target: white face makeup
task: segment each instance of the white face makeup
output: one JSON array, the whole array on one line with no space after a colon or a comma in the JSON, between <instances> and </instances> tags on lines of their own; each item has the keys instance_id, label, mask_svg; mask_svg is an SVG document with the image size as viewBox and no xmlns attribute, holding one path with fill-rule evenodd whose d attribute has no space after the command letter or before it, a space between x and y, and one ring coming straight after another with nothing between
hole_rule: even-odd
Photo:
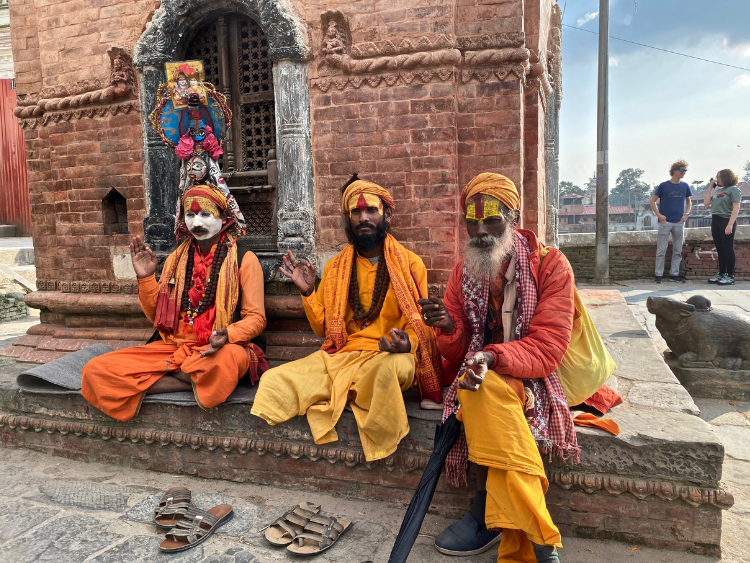
<instances>
[{"instance_id":1,"label":"white face makeup","mask_svg":"<svg viewBox=\"0 0 750 563\"><path fill-rule=\"evenodd\" d=\"M206 210L201 210L197 213L189 209L185 213L185 223L188 229L195 239L199 241L209 240L218 234L222 227L223 222L221 218L215 216L210 212Z\"/></svg>"}]
</instances>

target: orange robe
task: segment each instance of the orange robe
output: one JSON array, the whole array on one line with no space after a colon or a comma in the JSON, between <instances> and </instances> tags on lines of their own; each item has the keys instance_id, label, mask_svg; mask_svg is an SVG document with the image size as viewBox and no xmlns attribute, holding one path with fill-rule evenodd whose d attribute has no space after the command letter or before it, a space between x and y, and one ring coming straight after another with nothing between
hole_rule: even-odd
<instances>
[{"instance_id":1,"label":"orange robe","mask_svg":"<svg viewBox=\"0 0 750 563\"><path fill-rule=\"evenodd\" d=\"M180 370L190 375L196 401L200 407L206 409L214 407L225 401L248 370L249 362L246 351L241 344L249 341L261 333L266 323L264 304L264 278L258 258L250 251L244 255L239 272L241 295L241 320L227 326L229 342L211 356L201 358L199 353L209 346L197 346L194 332L187 332L181 317L175 334L162 334L164 340L108 353L90 360L83 368L81 393L85 399L97 408L115 419L126 421L136 416L147 389L163 376ZM138 280L140 304L148 320L154 323L159 285L154 275ZM209 267L207 278L212 273Z\"/></svg>"}]
</instances>

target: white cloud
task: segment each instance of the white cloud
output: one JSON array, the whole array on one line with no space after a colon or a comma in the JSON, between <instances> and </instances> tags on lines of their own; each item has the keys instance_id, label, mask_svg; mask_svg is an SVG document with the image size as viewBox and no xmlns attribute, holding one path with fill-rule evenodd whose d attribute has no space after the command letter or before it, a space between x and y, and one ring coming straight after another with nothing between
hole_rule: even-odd
<instances>
[{"instance_id":1,"label":"white cloud","mask_svg":"<svg viewBox=\"0 0 750 563\"><path fill-rule=\"evenodd\" d=\"M599 13L598 11L596 12L588 13L586 14L582 17L577 20L577 25L580 27L592 20L598 17Z\"/></svg>"},{"instance_id":2,"label":"white cloud","mask_svg":"<svg viewBox=\"0 0 750 563\"><path fill-rule=\"evenodd\" d=\"M615 67L619 66L619 59L614 57L609 57L609 66L611 67Z\"/></svg>"},{"instance_id":3,"label":"white cloud","mask_svg":"<svg viewBox=\"0 0 750 563\"><path fill-rule=\"evenodd\" d=\"M631 25L632 21L633 23L633 18L632 14L627 14L624 19L622 23L627 26Z\"/></svg>"},{"instance_id":4,"label":"white cloud","mask_svg":"<svg viewBox=\"0 0 750 563\"><path fill-rule=\"evenodd\" d=\"M750 73L745 73L735 78L735 81L741 85L742 86L750 86Z\"/></svg>"}]
</instances>

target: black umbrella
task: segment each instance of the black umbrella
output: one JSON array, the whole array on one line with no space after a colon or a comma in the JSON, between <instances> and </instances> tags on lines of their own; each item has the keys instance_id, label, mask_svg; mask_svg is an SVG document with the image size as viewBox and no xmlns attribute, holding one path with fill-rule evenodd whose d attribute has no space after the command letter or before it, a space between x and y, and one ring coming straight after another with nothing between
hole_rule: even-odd
<instances>
[{"instance_id":1,"label":"black umbrella","mask_svg":"<svg viewBox=\"0 0 750 563\"><path fill-rule=\"evenodd\" d=\"M436 432L433 451L420 481L407 510L399 532L389 558L389 563L405 563L421 528L425 516L428 510L445 463L446 457L461 434L462 428L461 422L457 420L454 413L443 424L436 427Z\"/></svg>"}]
</instances>

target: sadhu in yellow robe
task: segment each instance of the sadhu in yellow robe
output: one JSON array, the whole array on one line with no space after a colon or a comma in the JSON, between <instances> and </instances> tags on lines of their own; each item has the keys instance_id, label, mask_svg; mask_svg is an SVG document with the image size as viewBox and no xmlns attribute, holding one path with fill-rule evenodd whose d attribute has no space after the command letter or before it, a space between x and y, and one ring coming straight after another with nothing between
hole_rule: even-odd
<instances>
[{"instance_id":1,"label":"sadhu in yellow robe","mask_svg":"<svg viewBox=\"0 0 750 563\"><path fill-rule=\"evenodd\" d=\"M307 357L269 370L262 376L251 412L273 425L306 414L316 445L338 440L335 426L348 402L357 422L362 447L368 462L383 458L393 453L409 429L402 393L414 385L420 362L424 365L439 362L432 331L422 323L416 299L427 294L427 272L422 260L387 235L385 253L391 279L380 316L363 329L353 319L354 314L347 301L349 274L355 259L360 302L364 310L369 310L378 265L358 255L351 245L326 264L318 290L303 299L306 315L315 333L326 338L323 349ZM395 328L405 330L411 343L411 353L402 354L379 351L378 340ZM408 312L400 305L396 291L408 292L411 300ZM333 336L337 324L346 329ZM336 319L336 308L341 311L341 320Z\"/></svg>"}]
</instances>

